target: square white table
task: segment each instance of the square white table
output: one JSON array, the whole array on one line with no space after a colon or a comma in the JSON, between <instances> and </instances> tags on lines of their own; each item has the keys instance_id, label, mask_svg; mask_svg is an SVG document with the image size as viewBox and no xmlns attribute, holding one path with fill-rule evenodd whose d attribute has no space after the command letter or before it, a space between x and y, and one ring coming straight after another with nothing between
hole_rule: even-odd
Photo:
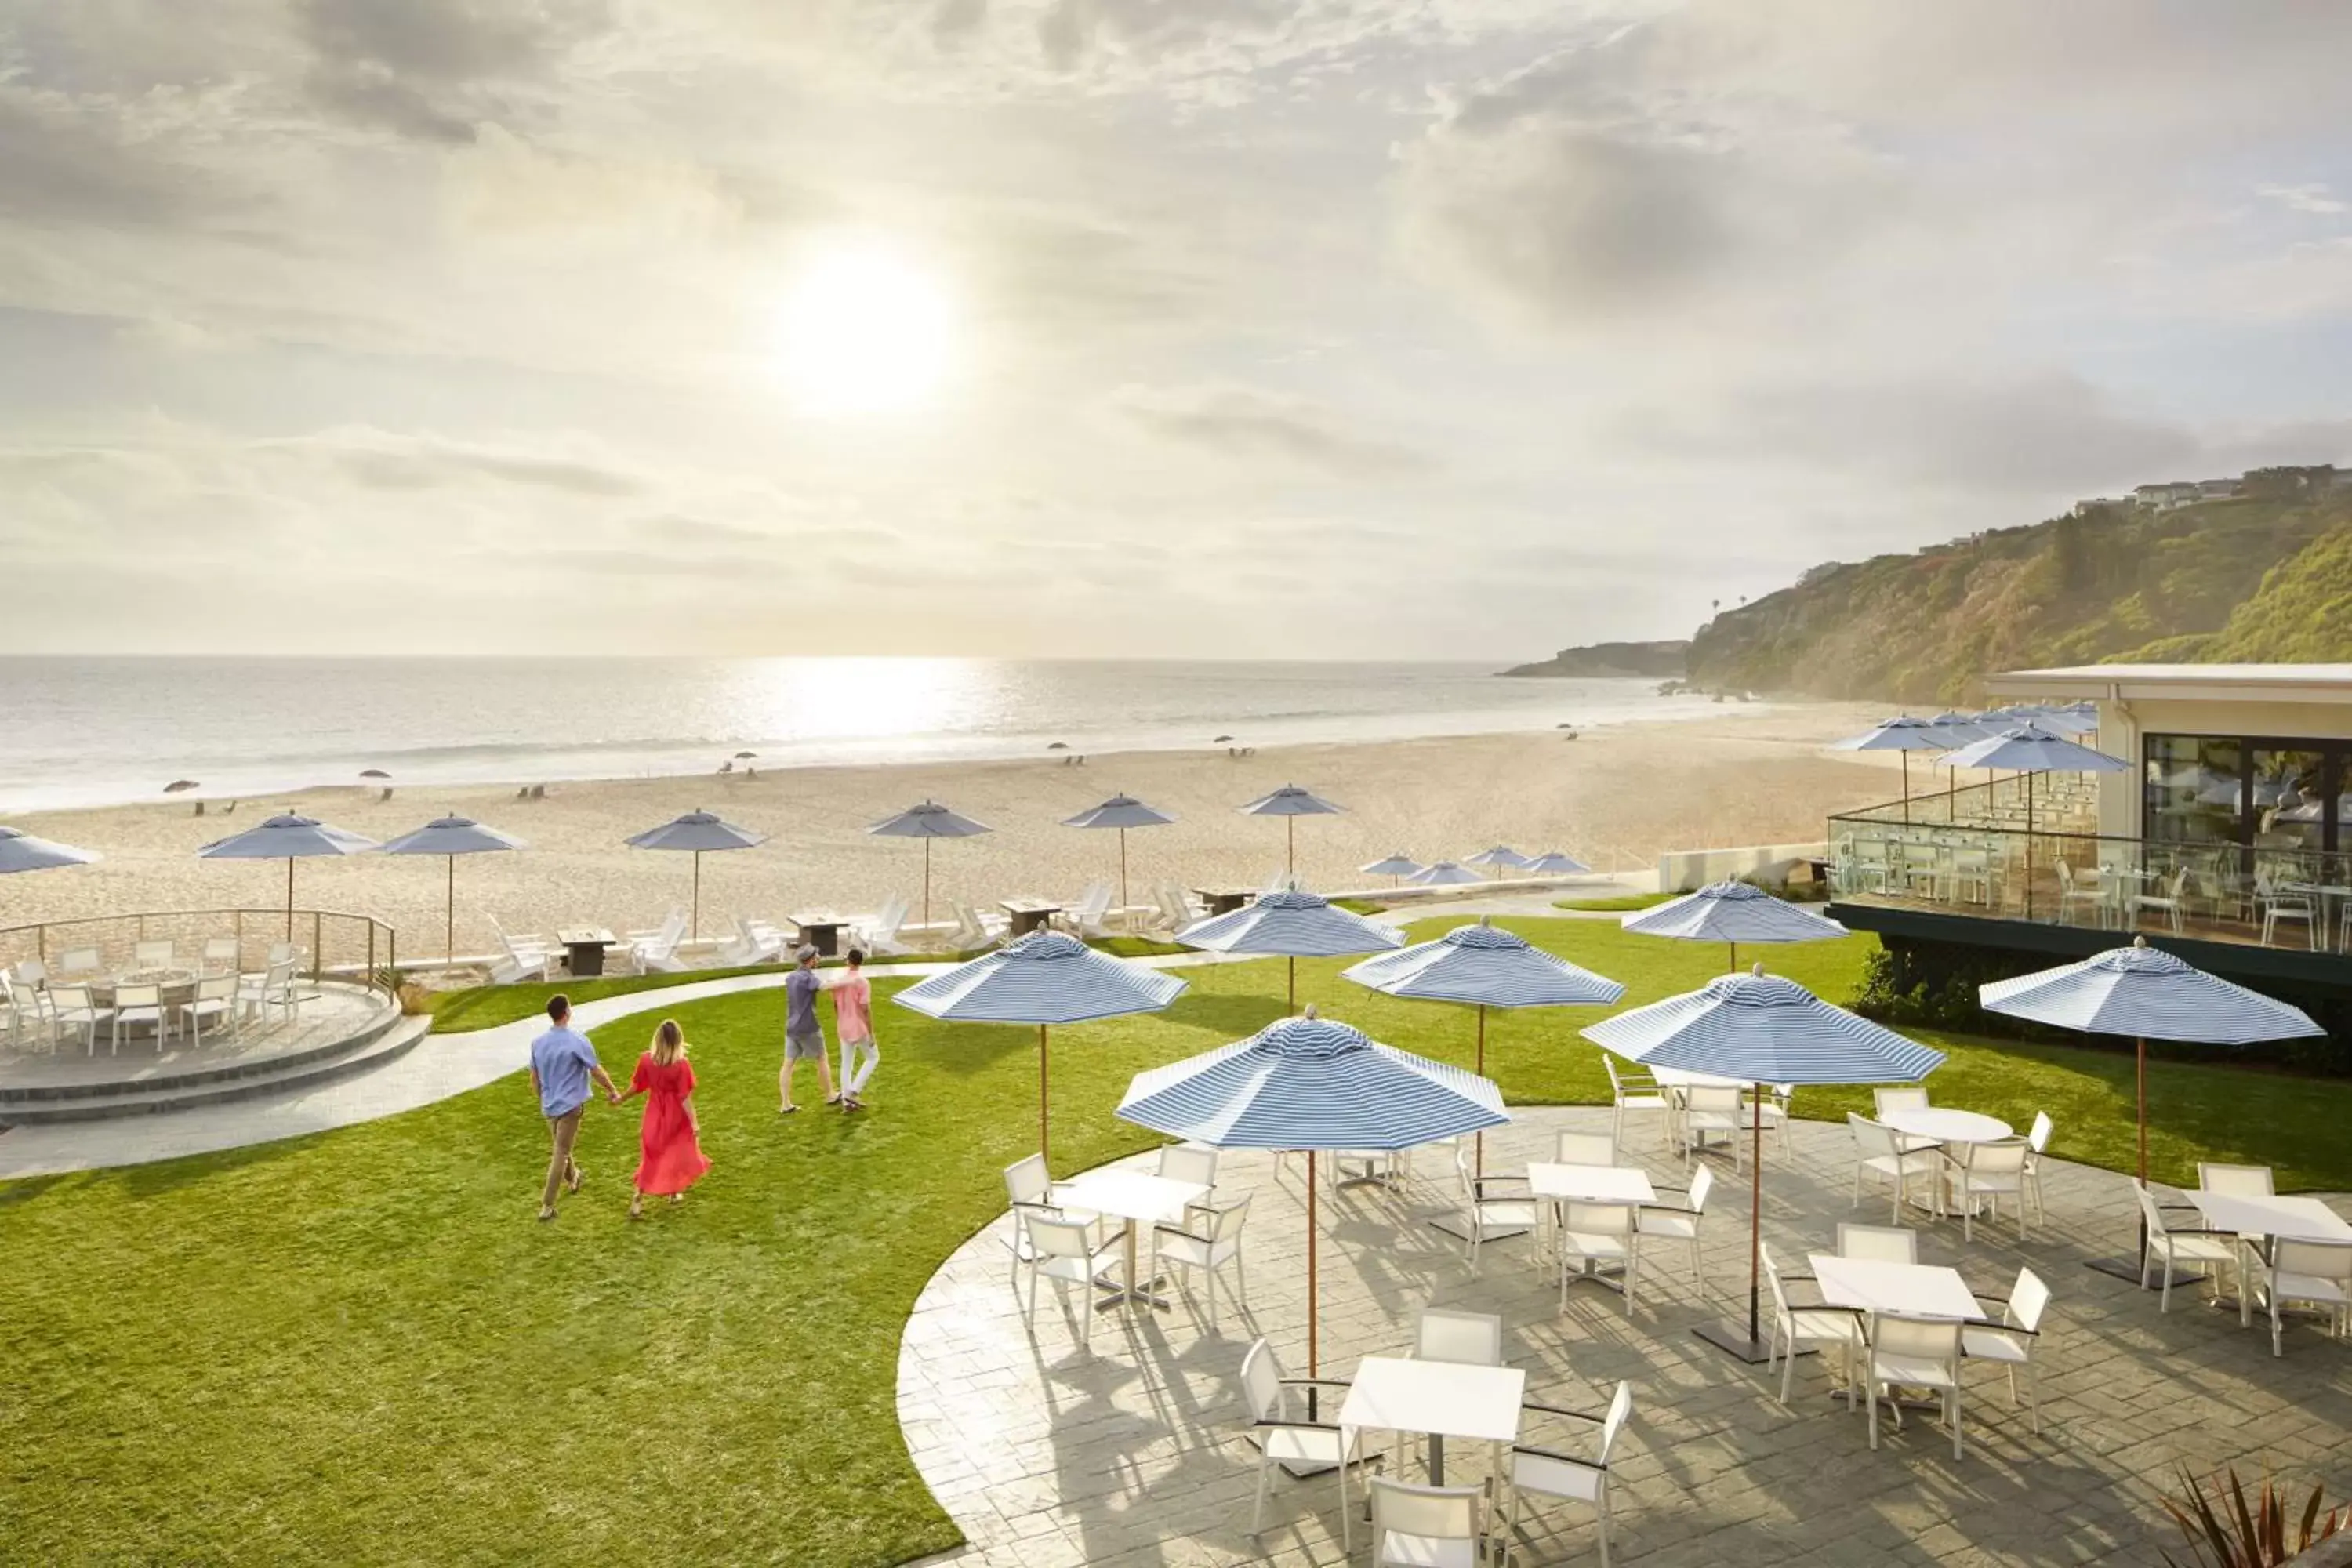
<instances>
[{"instance_id":1,"label":"square white table","mask_svg":"<svg viewBox=\"0 0 2352 1568\"><path fill-rule=\"evenodd\" d=\"M1657 1195L1645 1172L1642 1169L1538 1162L1528 1165L1529 1186L1536 1197L1553 1201L1567 1200L1641 1205L1655 1203Z\"/></svg>"},{"instance_id":2,"label":"square white table","mask_svg":"<svg viewBox=\"0 0 2352 1568\"><path fill-rule=\"evenodd\" d=\"M2197 1191L2186 1194L2204 1217L2209 1227L2249 1237L2284 1237L2290 1239L2341 1242L2352 1241L2352 1226L2316 1198L2292 1196L2244 1196Z\"/></svg>"},{"instance_id":3,"label":"square white table","mask_svg":"<svg viewBox=\"0 0 2352 1568\"><path fill-rule=\"evenodd\" d=\"M1981 1307L1957 1270L1948 1267L1895 1263L1815 1253L1808 1258L1825 1302L1832 1306L1870 1311L1959 1319L1981 1319Z\"/></svg>"},{"instance_id":4,"label":"square white table","mask_svg":"<svg viewBox=\"0 0 2352 1568\"><path fill-rule=\"evenodd\" d=\"M1429 1437L1429 1471L1432 1484L1444 1485L1444 1439L1449 1436L1506 1444L1517 1441L1526 1380L1524 1369L1388 1357L1361 1359L1338 1419L1342 1429L1370 1429L1424 1434Z\"/></svg>"},{"instance_id":5,"label":"square white table","mask_svg":"<svg viewBox=\"0 0 2352 1568\"><path fill-rule=\"evenodd\" d=\"M1066 1210L1091 1211L1124 1221L1125 1284L1115 1288L1099 1279L1097 1284L1108 1292L1098 1306L1107 1307L1138 1301L1165 1310L1171 1303L1157 1292L1159 1279L1138 1283L1138 1224L1181 1223L1188 1206L1209 1196L1209 1185L1163 1177L1143 1172L1115 1167L1087 1173L1065 1185L1057 1205Z\"/></svg>"}]
</instances>

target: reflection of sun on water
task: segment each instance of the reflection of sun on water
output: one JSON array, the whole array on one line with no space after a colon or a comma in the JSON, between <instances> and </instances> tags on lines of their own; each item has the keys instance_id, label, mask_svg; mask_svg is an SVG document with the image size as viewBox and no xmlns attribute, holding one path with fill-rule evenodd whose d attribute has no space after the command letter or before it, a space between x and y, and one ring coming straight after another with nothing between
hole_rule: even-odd
<instances>
[{"instance_id":1,"label":"reflection of sun on water","mask_svg":"<svg viewBox=\"0 0 2352 1568\"><path fill-rule=\"evenodd\" d=\"M877 414L909 409L928 400L942 381L953 358L954 311L940 280L888 246L869 240L843 238L829 242L814 253L791 288L780 313L775 350L782 377L804 412L824 415Z\"/></svg>"},{"instance_id":2,"label":"reflection of sun on water","mask_svg":"<svg viewBox=\"0 0 2352 1568\"><path fill-rule=\"evenodd\" d=\"M944 728L960 708L968 708L974 694L974 669L970 661L950 658L845 658L766 660L758 668L759 690L745 695L759 709L753 732L785 739L873 738L928 733Z\"/></svg>"}]
</instances>

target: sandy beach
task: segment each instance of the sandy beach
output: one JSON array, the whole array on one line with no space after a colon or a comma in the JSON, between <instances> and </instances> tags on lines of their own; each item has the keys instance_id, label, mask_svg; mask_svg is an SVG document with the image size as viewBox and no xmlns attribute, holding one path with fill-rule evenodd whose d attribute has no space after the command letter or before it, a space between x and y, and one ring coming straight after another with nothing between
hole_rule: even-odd
<instances>
[{"instance_id":1,"label":"sandy beach","mask_svg":"<svg viewBox=\"0 0 2352 1568\"><path fill-rule=\"evenodd\" d=\"M1174 825L1129 834L1131 887L1139 902L1160 881L1260 883L1283 862L1283 823L1237 815L1235 806L1290 781L1346 806L1346 814L1298 822L1298 870L1307 886L1338 889L1367 884L1355 867L1401 848L1423 860L1464 856L1499 840L1525 851L1562 847L1601 870L1648 868L1660 851L1818 838L1825 814L1892 796L1893 754L1825 753L1822 744L1874 722L1876 708L1805 704L1589 731L1579 738L1524 733L1265 750L1244 759L1209 750L947 764L794 769L743 775L548 784L544 800L517 800L517 785L400 788L390 801L345 786L241 802L233 816L181 801L19 816L15 826L100 853L99 865L7 879L0 887L0 925L131 911L283 905L284 863L199 860L195 849L288 805L381 841L450 812L473 816L526 839L528 853L468 856L457 864L457 944L461 953L491 948L490 915L517 933L584 921L621 930L651 927L688 897L690 857L625 848L624 837L699 806L771 837L759 849L702 857L704 934L723 931L738 913L780 919L797 910L872 910L892 893L919 896L921 844L866 834L867 825L928 796L992 826L991 835L933 845L933 918L948 919L954 900L983 904L1017 895L1075 899L1091 880L1117 879L1118 835L1061 827L1059 820L1122 790L1178 816ZM370 913L400 930L404 953L438 952L442 938L445 862L365 857L303 860L297 872L299 905Z\"/></svg>"}]
</instances>

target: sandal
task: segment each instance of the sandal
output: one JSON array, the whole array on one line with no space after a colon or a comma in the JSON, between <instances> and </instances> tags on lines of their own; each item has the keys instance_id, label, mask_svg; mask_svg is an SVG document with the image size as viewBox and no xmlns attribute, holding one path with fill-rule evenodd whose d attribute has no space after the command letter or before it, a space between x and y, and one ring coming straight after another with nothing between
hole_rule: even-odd
<instances>
[{"instance_id":1,"label":"sandal","mask_svg":"<svg viewBox=\"0 0 2352 1568\"><path fill-rule=\"evenodd\" d=\"M783 1115L795 1113L801 1109L796 1103L780 1106L779 1115Z\"/></svg>"},{"instance_id":2,"label":"sandal","mask_svg":"<svg viewBox=\"0 0 2352 1568\"><path fill-rule=\"evenodd\" d=\"M549 1222L554 1220L557 1216L557 1211L551 1207L542 1209L537 1215L539 1222Z\"/></svg>"},{"instance_id":3,"label":"sandal","mask_svg":"<svg viewBox=\"0 0 2352 1568\"><path fill-rule=\"evenodd\" d=\"M634 1199L627 1212L627 1218L633 1221L642 1220L644 1216L642 1203L642 1194Z\"/></svg>"},{"instance_id":4,"label":"sandal","mask_svg":"<svg viewBox=\"0 0 2352 1568\"><path fill-rule=\"evenodd\" d=\"M573 1194L579 1193L584 1181L585 1170L575 1167L567 1183L567 1190Z\"/></svg>"}]
</instances>

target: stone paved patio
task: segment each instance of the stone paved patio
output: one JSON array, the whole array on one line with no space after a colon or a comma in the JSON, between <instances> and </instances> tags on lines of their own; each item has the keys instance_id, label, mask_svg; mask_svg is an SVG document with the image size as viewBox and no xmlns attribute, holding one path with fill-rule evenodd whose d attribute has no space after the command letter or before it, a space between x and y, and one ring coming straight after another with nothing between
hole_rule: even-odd
<instances>
[{"instance_id":1,"label":"stone paved patio","mask_svg":"<svg viewBox=\"0 0 2352 1568\"><path fill-rule=\"evenodd\" d=\"M1360 1354L1402 1352L1425 1305L1502 1312L1509 1361L1529 1370L1529 1399L1597 1411L1619 1378L1634 1384L1635 1415L1618 1448L1612 1560L1657 1563L2155 1563L2176 1540L2158 1504L2182 1463L2352 1486L2352 1349L2306 1323L2290 1327L2284 1359L2272 1359L2267 1334L2178 1289L2169 1316L2147 1294L2083 1266L2135 1244L2135 1210L2122 1176L2062 1163L2048 1173L2049 1223L2020 1246L2011 1225L1984 1226L1965 1247L1958 1221L1920 1223L1922 1261L1955 1265L1982 1299L2006 1296L2021 1261L2040 1271L2056 1295L2041 1342L2042 1432L2036 1437L1993 1366L1970 1367L1963 1460L1927 1412L1870 1451L1864 1421L1830 1397L1820 1357L1801 1362L1790 1406L1779 1405L1762 1374L1706 1346L1691 1329L1746 1310L1748 1183L1720 1165L1706 1230L1710 1302L1698 1300L1680 1253L1647 1259L1636 1315L1599 1286L1573 1286L1565 1313L1523 1239L1491 1245L1474 1280L1454 1241L1423 1222L1451 1205L1451 1163L1424 1156L1417 1183L1396 1194L1361 1186L1323 1197L1322 1373L1345 1378ZM933 1276L906 1329L899 1363L899 1414L914 1462L971 1544L937 1562L1039 1568L1073 1564L1339 1563L1336 1483L1277 1479L1261 1541L1246 1536L1256 1474L1237 1381L1241 1352L1255 1332L1271 1337L1290 1376L1305 1375L1303 1179L1297 1163L1277 1176L1270 1155L1230 1154L1222 1168L1220 1197L1256 1194L1244 1241L1250 1300L1212 1326L1182 1298L1169 1313L1098 1315L1090 1351L1045 1286L1032 1327L1009 1283L1006 1219L976 1235ZM1851 1210L1850 1140L1842 1125L1797 1123L1793 1161L1767 1145L1763 1232L1785 1266L1832 1245L1837 1220L1885 1221L1885 1198ZM1605 1110L1531 1109L1487 1142L1488 1171L1520 1171L1560 1127L1605 1128ZM1596 1561L1592 1525L1552 1515L1514 1562ZM1661 1184L1684 1178L1643 1123L1630 1150ZM1490 1473L1477 1445L1454 1445L1448 1480ZM1529 1434L1582 1447L1580 1428Z\"/></svg>"}]
</instances>

